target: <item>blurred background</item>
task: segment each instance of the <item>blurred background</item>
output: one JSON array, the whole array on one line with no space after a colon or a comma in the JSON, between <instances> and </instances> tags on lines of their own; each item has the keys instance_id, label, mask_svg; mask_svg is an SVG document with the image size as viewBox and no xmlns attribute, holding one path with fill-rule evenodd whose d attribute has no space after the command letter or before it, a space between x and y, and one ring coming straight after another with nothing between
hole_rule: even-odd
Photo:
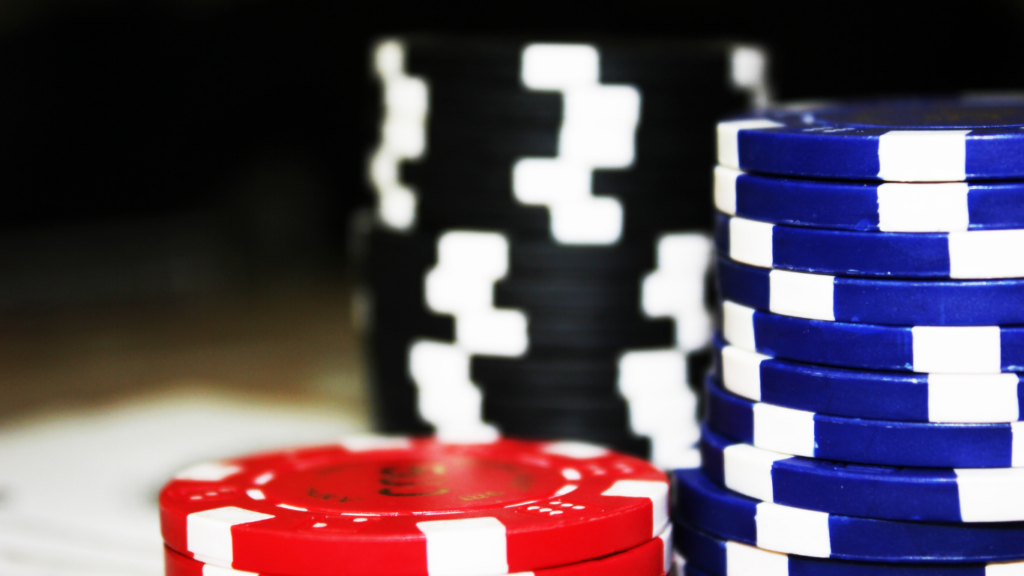
<instances>
[{"instance_id":1,"label":"blurred background","mask_svg":"<svg viewBox=\"0 0 1024 576\"><path fill-rule=\"evenodd\" d=\"M189 445L202 444L212 457L237 448L293 442L368 426L357 339L350 318L345 226L353 210L371 201L363 176L366 154L376 137L376 98L368 70L370 40L382 34L411 31L455 32L602 33L698 38L727 37L761 43L770 49L776 97L786 99L976 90L1017 90L1024 87L1024 1L981 0L949 10L869 0L851 4L734 1L676 3L634 0L625 5L554 0L523 0L514 3L277 1L257 0L5 0L0 3L0 501L1 513L32 466L46 459L61 482L86 463L73 460L82 448L66 440L69 434L92 447L115 439L104 431L120 421L146 421L151 437L135 437L124 449L145 452L147 439L187 428ZM25 545L2 547L28 532L0 523L0 563ZM172 457L151 465L151 496L176 463ZM162 413L151 407L177 402L188 409ZM198 456L182 449L181 462Z\"/></svg>"}]
</instances>

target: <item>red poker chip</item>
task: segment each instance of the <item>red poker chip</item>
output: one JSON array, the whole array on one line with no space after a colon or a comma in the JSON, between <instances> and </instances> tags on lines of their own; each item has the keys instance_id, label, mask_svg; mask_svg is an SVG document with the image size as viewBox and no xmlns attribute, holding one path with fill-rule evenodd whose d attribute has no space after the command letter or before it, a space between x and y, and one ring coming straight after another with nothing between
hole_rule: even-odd
<instances>
[{"instance_id":1,"label":"red poker chip","mask_svg":"<svg viewBox=\"0 0 1024 576\"><path fill-rule=\"evenodd\" d=\"M176 476L160 495L162 534L168 548L202 563L249 572L295 576L445 576L514 573L574 564L635 548L657 537L668 524L668 481L666 475L642 460L578 442L530 442L504 439L488 444L446 444L433 439L360 437L330 445L263 454L191 467Z\"/></svg>"},{"instance_id":2,"label":"red poker chip","mask_svg":"<svg viewBox=\"0 0 1024 576\"><path fill-rule=\"evenodd\" d=\"M600 558L569 565L537 570L526 574L534 576L667 576L672 566L673 558L671 540L671 525L656 538L635 548ZM165 576L209 576L252 575L253 573L239 572L221 568L209 569L207 565L178 553L165 546ZM256 576L271 576L266 574ZM518 576L527 576L522 573Z\"/></svg>"}]
</instances>

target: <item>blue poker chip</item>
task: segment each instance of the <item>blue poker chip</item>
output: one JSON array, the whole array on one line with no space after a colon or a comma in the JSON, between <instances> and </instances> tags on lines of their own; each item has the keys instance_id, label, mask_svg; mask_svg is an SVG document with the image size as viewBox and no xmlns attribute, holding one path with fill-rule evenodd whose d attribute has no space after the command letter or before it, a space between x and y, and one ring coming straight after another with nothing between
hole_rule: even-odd
<instances>
[{"instance_id":1,"label":"blue poker chip","mask_svg":"<svg viewBox=\"0 0 1024 576\"><path fill-rule=\"evenodd\" d=\"M759 500L800 508L850 516L896 520L975 523L984 522L1024 522L1024 468L953 469L933 468L913 468L855 465L787 455L726 439L704 427L700 445L702 460L701 469L707 477L720 486Z\"/></svg>"},{"instance_id":2,"label":"blue poker chip","mask_svg":"<svg viewBox=\"0 0 1024 576\"><path fill-rule=\"evenodd\" d=\"M1024 559L1024 523L982 523L976 524L912 522L853 517L808 510L755 500L717 486L699 470L683 469L672 472L674 501L673 519L719 537L771 551L812 557L873 562L909 563L935 563L992 562Z\"/></svg>"},{"instance_id":3,"label":"blue poker chip","mask_svg":"<svg viewBox=\"0 0 1024 576\"><path fill-rule=\"evenodd\" d=\"M769 174L850 180L909 182L946 182L976 180L1019 179L1024 177L1024 98L1007 96L980 98L928 98L875 100L843 103L825 103L764 109L720 122L718 129L718 163L733 168Z\"/></svg>"},{"instance_id":4,"label":"blue poker chip","mask_svg":"<svg viewBox=\"0 0 1024 576\"><path fill-rule=\"evenodd\" d=\"M746 399L809 412L854 418L915 422L964 423L994 423L1020 421L1024 412L1024 382L1017 373L981 374L932 374L844 369L777 359L726 344L721 338L715 338L715 376L726 391Z\"/></svg>"},{"instance_id":5,"label":"blue poker chip","mask_svg":"<svg viewBox=\"0 0 1024 576\"><path fill-rule=\"evenodd\" d=\"M707 427L729 439L784 454L859 464L940 468L999 468L1024 467L1024 422L958 424L906 422L851 418L825 415L748 400L724 391L712 376L705 381Z\"/></svg>"},{"instance_id":6,"label":"blue poker chip","mask_svg":"<svg viewBox=\"0 0 1024 576\"><path fill-rule=\"evenodd\" d=\"M793 317L834 321L903 326L921 325L940 326L1002 325L1024 324L1024 279L980 280L905 280L845 277L748 266L725 258L719 258L717 264L719 288L722 298L760 310Z\"/></svg>"},{"instance_id":7,"label":"blue poker chip","mask_svg":"<svg viewBox=\"0 0 1024 576\"><path fill-rule=\"evenodd\" d=\"M1024 562L1003 562L989 565L978 563L933 564L855 562L778 553L751 546L737 541L724 539L711 535L677 519L673 526L673 538L676 551L685 558L684 572L690 576L759 576L763 575L780 576L996 576L1001 573L1011 576L1024 568Z\"/></svg>"},{"instance_id":8,"label":"blue poker chip","mask_svg":"<svg viewBox=\"0 0 1024 576\"><path fill-rule=\"evenodd\" d=\"M1024 228L1024 181L1005 182L874 183L828 180L812 180L751 174L719 165L715 170L714 199L718 210L729 215L784 225L858 231L913 232L949 232L969 230Z\"/></svg>"},{"instance_id":9,"label":"blue poker chip","mask_svg":"<svg viewBox=\"0 0 1024 576\"><path fill-rule=\"evenodd\" d=\"M716 213L715 241L719 253L735 261L764 268L776 268L814 273L891 278L936 278L969 279L1024 278L1024 229L967 231L943 233L860 232L779 225Z\"/></svg>"},{"instance_id":10,"label":"blue poker chip","mask_svg":"<svg viewBox=\"0 0 1024 576\"><path fill-rule=\"evenodd\" d=\"M1024 326L920 326L908 327L812 320L758 311L731 301L723 301L723 339L734 346L780 358L817 364L874 370L889 370L928 373L970 374L986 374L1024 371Z\"/></svg>"}]
</instances>

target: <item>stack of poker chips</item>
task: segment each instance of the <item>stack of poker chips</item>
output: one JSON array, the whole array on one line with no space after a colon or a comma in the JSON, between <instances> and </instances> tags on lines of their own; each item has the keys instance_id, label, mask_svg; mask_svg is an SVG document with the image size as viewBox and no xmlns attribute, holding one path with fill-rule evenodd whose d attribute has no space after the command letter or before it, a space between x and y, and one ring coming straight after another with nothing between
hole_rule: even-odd
<instances>
[{"instance_id":1,"label":"stack of poker chips","mask_svg":"<svg viewBox=\"0 0 1024 576\"><path fill-rule=\"evenodd\" d=\"M193 465L179 473L159 494L167 576L262 575L291 576L492 576L510 573L539 576L666 576L672 565L672 528L669 518L669 483L665 474L643 460L579 442L550 443L501 439L484 444L450 444L433 440L362 435L328 445L297 448Z\"/></svg>"},{"instance_id":2,"label":"stack of poker chips","mask_svg":"<svg viewBox=\"0 0 1024 576\"><path fill-rule=\"evenodd\" d=\"M379 42L373 52L373 68L383 101L380 141L369 157L369 180L377 200L372 219L359 235L363 287L357 300L366 325L369 374L378 427L386 432L435 432L440 438L478 440L502 434L525 438L565 438L592 441L651 458L667 468L695 462L697 386L710 357L711 316L705 292L711 261L710 174L715 118L766 100L764 54L756 48L731 44L635 40L563 42L409 36Z\"/></svg>"},{"instance_id":3,"label":"stack of poker chips","mask_svg":"<svg viewBox=\"0 0 1024 576\"><path fill-rule=\"evenodd\" d=\"M1024 449L1020 373L1024 367L1024 98L980 98L879 100L772 109L720 123L715 187L717 267L722 301L722 328L715 341L716 364L707 382L707 415L701 439L702 467L676 470L676 545L694 576L809 575L992 575L1024 573Z\"/></svg>"}]
</instances>

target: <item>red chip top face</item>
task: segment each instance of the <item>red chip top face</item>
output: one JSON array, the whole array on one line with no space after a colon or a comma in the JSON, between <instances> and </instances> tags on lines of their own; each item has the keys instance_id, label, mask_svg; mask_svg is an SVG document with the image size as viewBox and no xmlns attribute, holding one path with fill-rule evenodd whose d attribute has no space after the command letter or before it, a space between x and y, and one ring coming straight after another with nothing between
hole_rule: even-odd
<instances>
[{"instance_id":1,"label":"red chip top face","mask_svg":"<svg viewBox=\"0 0 1024 576\"><path fill-rule=\"evenodd\" d=\"M323 576L345 574L394 576L498 574L534 570L584 561L635 547L656 537L667 526L668 484L664 474L641 460L582 443L546 443L502 440L488 445L453 445L427 440L363 437L332 445L256 455L236 460L198 465L181 472L161 493L162 530L166 544L175 551L205 563L245 571L292 576Z\"/></svg>"}]
</instances>

